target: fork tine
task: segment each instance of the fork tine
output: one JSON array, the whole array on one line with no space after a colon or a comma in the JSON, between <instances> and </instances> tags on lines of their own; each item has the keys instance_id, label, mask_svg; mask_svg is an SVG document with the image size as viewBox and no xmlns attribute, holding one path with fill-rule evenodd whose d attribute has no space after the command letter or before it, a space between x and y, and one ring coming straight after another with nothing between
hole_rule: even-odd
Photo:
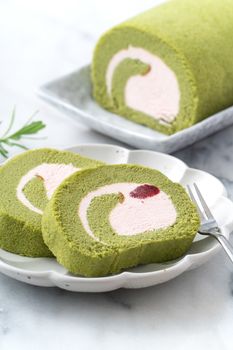
<instances>
[{"instance_id":1,"label":"fork tine","mask_svg":"<svg viewBox=\"0 0 233 350\"><path fill-rule=\"evenodd\" d=\"M206 219L197 202L189 185L187 185L187 188L191 199L194 204L195 204L199 214L201 221L204 221Z\"/></svg>"},{"instance_id":2,"label":"fork tine","mask_svg":"<svg viewBox=\"0 0 233 350\"><path fill-rule=\"evenodd\" d=\"M198 197L202 206L204 211L207 218L207 219L211 219L215 220L213 215L210 210L201 193L196 183L194 183L194 187L196 191Z\"/></svg>"}]
</instances>

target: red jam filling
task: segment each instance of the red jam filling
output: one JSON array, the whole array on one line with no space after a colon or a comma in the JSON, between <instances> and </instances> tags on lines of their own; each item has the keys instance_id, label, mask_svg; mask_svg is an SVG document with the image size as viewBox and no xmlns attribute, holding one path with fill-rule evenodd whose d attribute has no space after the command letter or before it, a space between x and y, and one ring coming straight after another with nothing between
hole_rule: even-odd
<instances>
[{"instance_id":1,"label":"red jam filling","mask_svg":"<svg viewBox=\"0 0 233 350\"><path fill-rule=\"evenodd\" d=\"M143 199L154 196L158 194L159 194L160 190L155 186L147 184L146 184L139 186L134 189L134 190L130 192L130 196L134 198Z\"/></svg>"}]
</instances>

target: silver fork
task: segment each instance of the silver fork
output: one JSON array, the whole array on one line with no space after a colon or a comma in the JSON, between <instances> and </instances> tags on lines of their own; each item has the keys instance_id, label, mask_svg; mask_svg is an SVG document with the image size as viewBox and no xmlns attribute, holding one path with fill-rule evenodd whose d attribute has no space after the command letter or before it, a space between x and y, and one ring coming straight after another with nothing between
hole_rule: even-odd
<instances>
[{"instance_id":1,"label":"silver fork","mask_svg":"<svg viewBox=\"0 0 233 350\"><path fill-rule=\"evenodd\" d=\"M196 206L201 220L201 224L200 228L198 232L203 235L208 235L217 239L220 244L221 244L228 256L232 262L233 264L233 247L227 238L222 234L220 229L214 217L206 203L196 183L193 183L193 187L195 191L195 195L194 192L188 184L187 187L191 199ZM198 198L199 202L200 203L197 202L196 197Z\"/></svg>"}]
</instances>

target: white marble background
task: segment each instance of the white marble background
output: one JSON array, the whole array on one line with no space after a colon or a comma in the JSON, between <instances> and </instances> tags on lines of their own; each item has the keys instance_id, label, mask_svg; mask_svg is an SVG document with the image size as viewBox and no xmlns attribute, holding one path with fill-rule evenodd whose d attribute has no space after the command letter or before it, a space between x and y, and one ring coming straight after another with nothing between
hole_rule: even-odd
<instances>
[{"instance_id":1,"label":"white marble background","mask_svg":"<svg viewBox=\"0 0 233 350\"><path fill-rule=\"evenodd\" d=\"M198 269L187 273L166 284L141 290L122 290L101 294L90 294L72 293L54 288L41 288L23 284L0 274L0 350L77 349L81 350L128 349L169 349L185 350L190 349L233 350L233 269L222 251L210 262ZM101 32L118 22L159 2L158 1L122 0L115 1L99 0L20 0L0 0L0 120L4 121L0 127L2 131L14 104L17 108L17 127L21 124L29 114L39 109L39 117L48 125L43 134L47 139L34 142L27 142L28 146L67 146L79 143L94 142L118 143L79 125L73 124L66 116L54 110L36 97L35 92L40 84L69 72L90 61L93 47ZM191 166L209 171L221 179L228 188L229 194L233 199L233 126L176 154Z\"/></svg>"}]
</instances>

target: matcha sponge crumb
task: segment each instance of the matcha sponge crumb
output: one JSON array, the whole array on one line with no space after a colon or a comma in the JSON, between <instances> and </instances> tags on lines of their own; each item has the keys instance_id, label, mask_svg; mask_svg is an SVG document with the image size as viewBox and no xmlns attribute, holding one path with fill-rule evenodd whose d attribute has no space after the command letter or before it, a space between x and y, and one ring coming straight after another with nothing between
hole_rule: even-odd
<instances>
[{"instance_id":1,"label":"matcha sponge crumb","mask_svg":"<svg viewBox=\"0 0 233 350\"><path fill-rule=\"evenodd\" d=\"M56 191L53 197L46 207L42 221L42 230L44 240L59 262L74 274L92 277L103 276L118 273L123 270L141 264L147 264L155 262L162 262L178 258L188 250L195 236L199 226L199 218L195 207L181 185L173 183L165 176L158 171L140 166L139 165L107 165L92 169L83 170L67 178ZM82 216L80 209L84 200L97 191L113 184L150 184L147 186L155 186L165 193L172 202L177 213L176 221L168 227L144 232L133 235L119 235L110 223L110 214L117 205L122 205L126 199L123 193L111 193L94 196L86 209L86 216Z\"/></svg>"},{"instance_id":2,"label":"matcha sponge crumb","mask_svg":"<svg viewBox=\"0 0 233 350\"><path fill-rule=\"evenodd\" d=\"M0 247L8 251L25 256L36 257L52 257L52 253L44 242L42 237L41 226L42 213L49 200L48 194L46 190L46 186L51 189L58 179L58 174L59 166L69 166L72 170L98 166L103 163L89 159L67 151L61 151L44 148L25 152L7 161L0 169L0 181L1 185L0 198ZM39 174L41 165L45 165L47 181ZM29 173L29 181L25 183L20 192L20 184ZM30 180L30 172L34 169L39 169L35 173Z\"/></svg>"},{"instance_id":3,"label":"matcha sponge crumb","mask_svg":"<svg viewBox=\"0 0 233 350\"><path fill-rule=\"evenodd\" d=\"M233 28L233 0L174 0L166 2L132 18L108 30L99 40L95 48L92 65L93 96L100 105L112 112L120 115L132 121L166 134L172 134L190 126L228 107L233 105L233 64L232 60L233 52L232 38ZM126 90L127 82L135 77L143 77L150 73L149 66L145 67L146 59L135 57L125 57L125 51L132 49L142 49L146 52L162 60L175 75L178 84L180 96L178 110L175 114L175 118L168 122L164 118L168 104L174 100L174 94L169 92L169 83L165 95L169 94L170 98L167 104L163 104L157 119L144 109L134 108L126 99ZM109 93L106 78L109 66L117 53L122 53L124 59L118 62L113 71L111 89ZM154 95L153 103L148 99L147 104L158 105L162 102L163 88L157 90ZM146 97L145 93L138 96ZM162 74L164 80L166 74Z\"/></svg>"}]
</instances>

